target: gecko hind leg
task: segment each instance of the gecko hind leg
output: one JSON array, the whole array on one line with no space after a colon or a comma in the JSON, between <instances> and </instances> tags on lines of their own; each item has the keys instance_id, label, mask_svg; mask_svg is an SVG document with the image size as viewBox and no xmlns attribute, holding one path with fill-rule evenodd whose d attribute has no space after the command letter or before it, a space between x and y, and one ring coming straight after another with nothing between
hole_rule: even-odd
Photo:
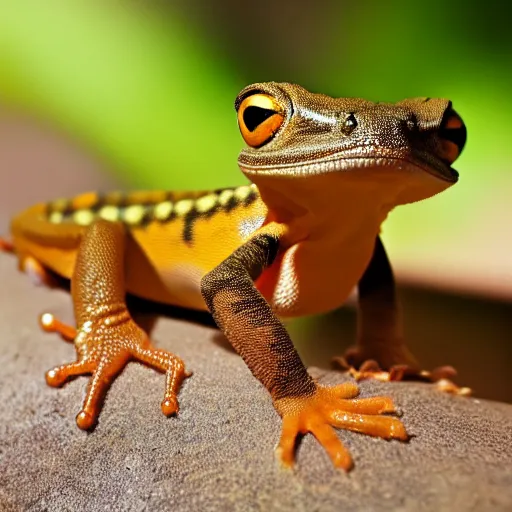
<instances>
[{"instance_id":1,"label":"gecko hind leg","mask_svg":"<svg viewBox=\"0 0 512 512\"><path fill-rule=\"evenodd\" d=\"M166 374L165 392L161 407L163 413L168 416L178 412L177 394L184 378L189 376L180 358L168 352L153 347L146 333L137 324L129 313L125 299L125 249L127 233L123 224L100 220L89 226L82 236L71 281L71 285L77 328L62 323L52 315L47 313L41 316L40 323L44 331L58 333L65 340L74 341L77 357L76 361L55 367L46 373L46 381L50 386L59 387L71 378L91 374L82 408L76 418L78 427L88 431L96 424L104 398L111 384L129 361L138 361Z\"/></svg>"}]
</instances>

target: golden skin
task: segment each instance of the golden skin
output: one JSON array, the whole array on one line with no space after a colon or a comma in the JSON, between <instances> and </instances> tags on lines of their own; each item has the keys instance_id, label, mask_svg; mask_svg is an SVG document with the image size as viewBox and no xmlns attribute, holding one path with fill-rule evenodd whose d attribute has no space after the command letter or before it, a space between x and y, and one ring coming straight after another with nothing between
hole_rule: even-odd
<instances>
[{"instance_id":1,"label":"golden skin","mask_svg":"<svg viewBox=\"0 0 512 512\"><path fill-rule=\"evenodd\" d=\"M309 92L293 84L261 83L244 88L235 102L239 126L248 147L239 155L239 166L254 185L216 191L175 193L158 191L100 196L94 193L33 207L12 221L13 247L3 241L4 248L15 250L23 267L46 279L45 268L71 279L77 329L62 324L50 315L43 315L42 327L75 340L78 361L49 371L46 378L50 385L60 385L75 374L92 373L87 395L76 421L81 428L92 428L99 414L102 395L128 360L137 359L167 373L166 392L161 410L168 415L178 411L177 393L185 372L183 362L173 355L154 348L129 315L123 298L128 293L170 304L211 311L217 323L256 377L266 386L283 421L283 431L277 452L285 465L292 465L296 434L311 432L325 448L336 466L349 469L353 462L332 428L345 428L384 438L408 439L405 428L399 419L380 414L395 411L392 401L387 397L355 398L359 392L354 383L327 388L312 381L279 318L322 312L341 306L354 286L359 283L361 316L358 343L350 358L358 365L367 359L376 359L384 370L404 366L418 370L403 341L391 270L378 236L381 224L394 206L425 199L456 183L458 174L450 167L465 143L465 127L447 100L421 98L392 104L377 104L359 99L337 99Z\"/></svg>"},{"instance_id":2,"label":"golden skin","mask_svg":"<svg viewBox=\"0 0 512 512\"><path fill-rule=\"evenodd\" d=\"M11 229L18 253L22 256L29 255L46 267L66 278L71 278L78 249L82 235L97 218L113 221L122 220L132 233L128 242L126 287L128 292L143 298L169 304L197 309L205 309L199 286L201 277L241 245L263 221L267 213L266 206L260 200L255 186L246 185L216 192L141 192L126 194L114 193L101 197L94 193L88 193L68 201L58 200L46 205L38 205L24 212L13 220ZM198 212L192 224L193 240L189 243L183 240L187 217L193 210ZM76 221L88 221L80 226Z\"/></svg>"}]
</instances>

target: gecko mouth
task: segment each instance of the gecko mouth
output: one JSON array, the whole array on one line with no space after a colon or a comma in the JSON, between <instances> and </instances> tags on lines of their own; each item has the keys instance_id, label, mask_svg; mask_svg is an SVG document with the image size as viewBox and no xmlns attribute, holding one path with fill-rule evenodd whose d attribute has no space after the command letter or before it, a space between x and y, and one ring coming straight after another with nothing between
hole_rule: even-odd
<instances>
[{"instance_id":1,"label":"gecko mouth","mask_svg":"<svg viewBox=\"0 0 512 512\"><path fill-rule=\"evenodd\" d=\"M429 153L423 153L418 155L415 155L411 162L419 167L428 173L433 175L438 178L451 183L457 183L460 174L444 160L432 155Z\"/></svg>"},{"instance_id":2,"label":"gecko mouth","mask_svg":"<svg viewBox=\"0 0 512 512\"><path fill-rule=\"evenodd\" d=\"M395 150L386 150L380 147L377 155L375 150L363 151L369 148L355 148L344 150L342 156L338 153L310 162L287 163L268 165L257 165L245 161L243 152L239 158L239 166L246 175L256 175L260 174L280 176L286 175L295 176L301 176L316 175L333 172L348 172L363 168L376 167L392 167L405 170L412 166L430 174L439 179L451 183L457 182L459 175L457 171L436 156L426 152L416 153L404 150L401 154Z\"/></svg>"}]
</instances>

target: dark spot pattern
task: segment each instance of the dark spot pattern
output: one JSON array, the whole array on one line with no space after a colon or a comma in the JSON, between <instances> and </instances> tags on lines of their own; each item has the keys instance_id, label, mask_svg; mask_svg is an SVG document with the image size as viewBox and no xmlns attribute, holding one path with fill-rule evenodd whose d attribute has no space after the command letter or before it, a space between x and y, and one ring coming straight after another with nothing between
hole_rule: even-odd
<instances>
[{"instance_id":1,"label":"dark spot pattern","mask_svg":"<svg viewBox=\"0 0 512 512\"><path fill-rule=\"evenodd\" d=\"M87 226L99 218L112 222L119 221L133 228L143 228L152 222L166 223L179 219L183 219L183 241L189 244L193 243L195 222L199 219L207 219L213 217L216 212L229 212L239 207L249 207L258 197L258 192L255 186L245 185L234 188L226 188L204 193L144 192L113 192L106 194L95 194L80 196L74 199L59 199L46 204L45 217L49 222L56 224L71 223Z\"/></svg>"}]
</instances>

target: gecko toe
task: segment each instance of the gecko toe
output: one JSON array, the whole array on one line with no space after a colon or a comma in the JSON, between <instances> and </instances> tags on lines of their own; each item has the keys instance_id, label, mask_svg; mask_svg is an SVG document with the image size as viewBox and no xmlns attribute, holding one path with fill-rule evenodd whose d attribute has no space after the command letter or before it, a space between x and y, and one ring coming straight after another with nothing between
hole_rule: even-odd
<instances>
[{"instance_id":1,"label":"gecko toe","mask_svg":"<svg viewBox=\"0 0 512 512\"><path fill-rule=\"evenodd\" d=\"M331 425L337 428L348 430L385 439L398 439L404 441L408 440L409 437L402 422L398 418L387 416L382 416L371 414L357 414L348 412L341 408L331 410L328 415Z\"/></svg>"},{"instance_id":2,"label":"gecko toe","mask_svg":"<svg viewBox=\"0 0 512 512\"><path fill-rule=\"evenodd\" d=\"M294 463L295 457L296 440L299 433L299 419L297 416L288 415L283 416L283 420L281 436L279 443L275 451L276 456L282 465L286 468L292 468Z\"/></svg>"},{"instance_id":3,"label":"gecko toe","mask_svg":"<svg viewBox=\"0 0 512 512\"><path fill-rule=\"evenodd\" d=\"M72 341L76 338L77 334L77 330L73 327L58 320L53 314L49 313L42 313L39 318L39 323L41 327L45 332L54 333L54 332L59 334L63 340L68 341Z\"/></svg>"},{"instance_id":4,"label":"gecko toe","mask_svg":"<svg viewBox=\"0 0 512 512\"><path fill-rule=\"evenodd\" d=\"M166 374L166 378L164 398L161 404L161 408L164 415L169 416L178 413L179 407L177 393L184 379L189 377L191 373L186 371L183 361L178 357L170 353L160 349L156 349L150 346L143 348L137 347L133 354L134 358Z\"/></svg>"},{"instance_id":5,"label":"gecko toe","mask_svg":"<svg viewBox=\"0 0 512 512\"><path fill-rule=\"evenodd\" d=\"M45 378L48 385L52 387L60 387L67 381L75 377L93 373L94 365L88 361L82 360L56 367L46 372Z\"/></svg>"},{"instance_id":6,"label":"gecko toe","mask_svg":"<svg viewBox=\"0 0 512 512\"><path fill-rule=\"evenodd\" d=\"M353 461L350 454L336 434L334 430L330 425L324 423L320 423L317 425L312 426L310 431L326 451L332 462L335 467L349 472L353 466Z\"/></svg>"}]
</instances>

